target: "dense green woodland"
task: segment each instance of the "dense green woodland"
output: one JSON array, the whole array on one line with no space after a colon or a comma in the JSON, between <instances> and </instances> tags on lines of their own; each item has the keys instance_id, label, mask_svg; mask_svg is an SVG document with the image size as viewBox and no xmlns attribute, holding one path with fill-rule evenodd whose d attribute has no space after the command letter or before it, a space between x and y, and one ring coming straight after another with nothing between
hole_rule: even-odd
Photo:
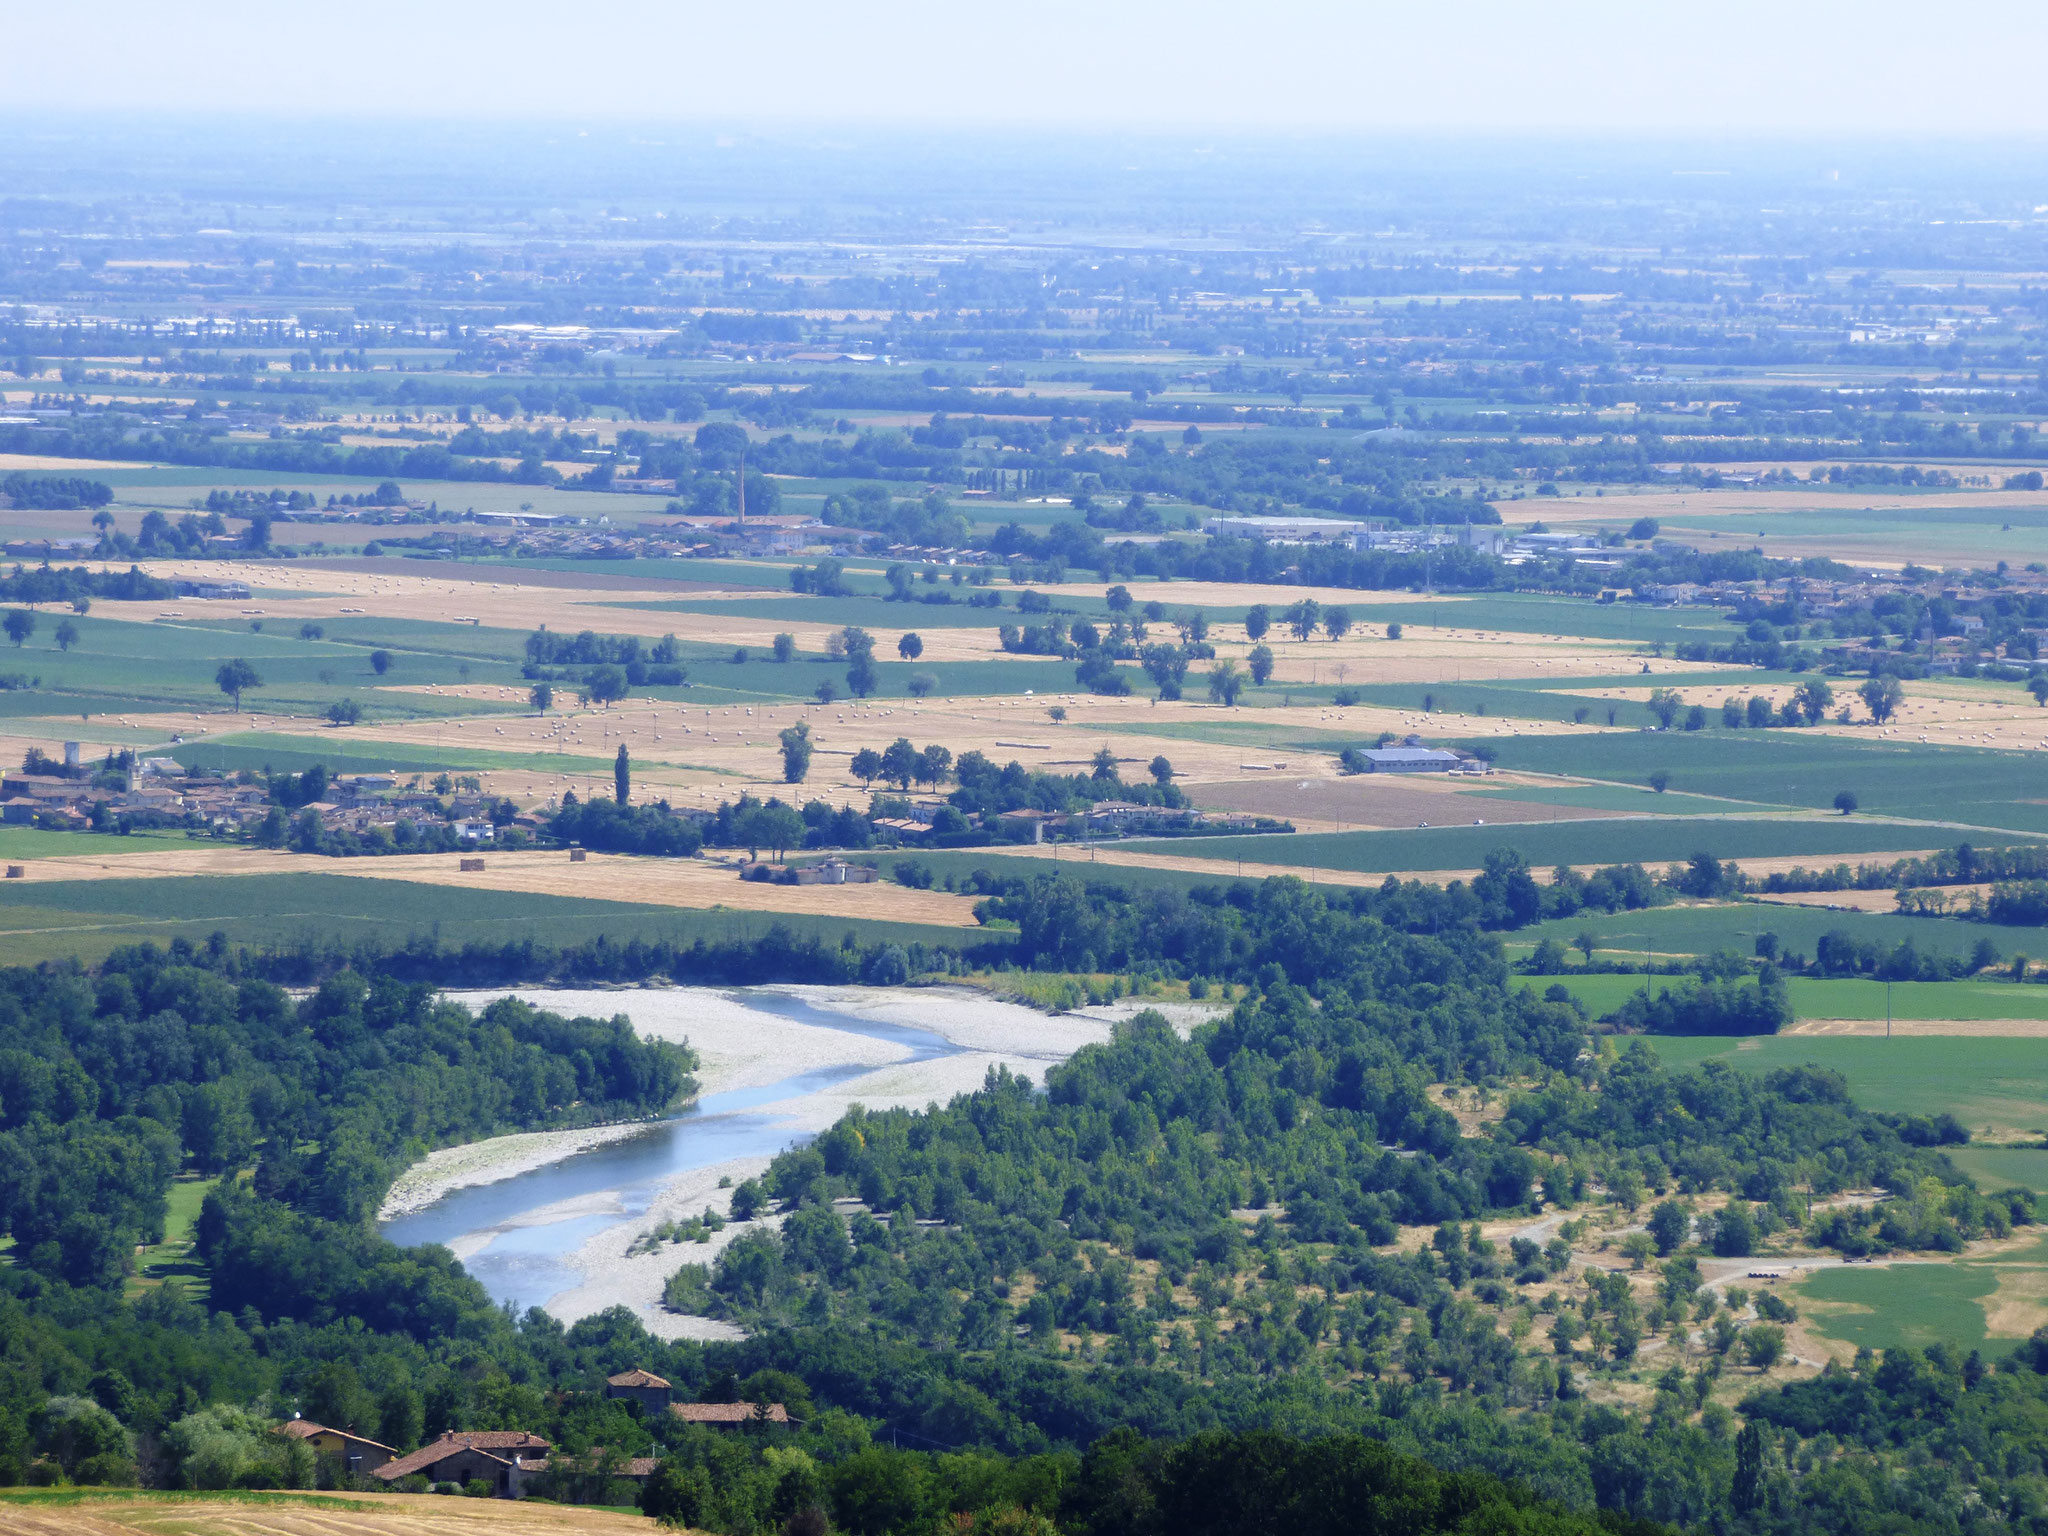
<instances>
[{"instance_id":1,"label":"dense green woodland","mask_svg":"<svg viewBox=\"0 0 2048 1536\"><path fill-rule=\"evenodd\" d=\"M2002 1362L1904 1350L1794 1387L1757 1383L1735 1416L1724 1384L1763 1343L1698 1286L1700 1253L1745 1254L1790 1236L1858 1252L1945 1249L2034 1220L2029 1196L1976 1191L1939 1150L1960 1131L1865 1113L1827 1072L1666 1071L1647 1044L1598 1036L1570 999L1516 990L1488 925L1526 900L1525 871L1498 865L1453 906L1409 910L1407 891L1326 893L1284 878L1137 909L1124 892L1045 879L991 893L1032 962L1065 966L1064 933L1137 972L1191 953L1248 989L1232 1013L1186 1038L1145 1014L1034 1085L1009 1076L925 1113L857 1111L734 1192L741 1233L715 1266L680 1265L670 1304L746 1324L742 1344L661 1343L623 1310L563 1326L499 1310L445 1250L395 1248L367 1220L398 1167L430 1146L515 1128L657 1112L691 1090L687 1053L638 1041L622 1020L562 1019L504 1000L478 1015L435 1000L426 983L500 967L560 978L851 979L889 951L792 940L592 950L253 955L225 947L122 951L102 966L0 972L0 1149L14 1262L0 1270L0 1479L300 1487L346 1479L264 1428L292 1410L405 1447L447 1428L526 1427L563 1446L556 1497L617 1500L607 1457L659 1454L650 1509L731 1536L841 1529L876 1536L978 1526L1080 1536L1389 1524L1413 1531L1625 1531L1634 1520L1726 1531L2048 1529L2048 1342ZM1656 1245L1650 1288L1567 1266L1566 1242L1482 1239L1477 1219L1546 1212L1571 1220L1604 1204L1639 1210ZM693 1395L784 1400L801 1424L723 1436L603 1401L602 1376L639 1364ZM207 1290L128 1280L133 1245L159 1237L172 1178L216 1176L193 1235ZM1445 1081L1485 1092L1491 1112L1463 1127L1432 1091ZM1610 1383L1645 1368L1655 1383L1647 1408L1619 1408ZM894 951L894 969L930 972L942 956ZM1891 1198L1853 1209L1830 1197L1875 1186Z\"/></svg>"}]
</instances>

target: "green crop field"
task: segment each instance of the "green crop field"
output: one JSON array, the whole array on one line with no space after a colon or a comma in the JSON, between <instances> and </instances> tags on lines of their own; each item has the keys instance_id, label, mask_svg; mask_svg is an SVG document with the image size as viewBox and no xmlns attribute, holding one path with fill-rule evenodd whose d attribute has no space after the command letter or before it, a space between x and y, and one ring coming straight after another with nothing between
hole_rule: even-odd
<instances>
[{"instance_id":1,"label":"green crop field","mask_svg":"<svg viewBox=\"0 0 2048 1536\"><path fill-rule=\"evenodd\" d=\"M1846 818L1763 819L1690 817L1670 820L1642 819L1589 820L1244 838L1203 839L1205 856L1366 872L1477 868L1494 849L1510 848L1522 853L1532 866L1682 861L1703 850L1723 859L1806 854L1828 857L1924 848L1949 840L1926 829ZM1175 849L1158 840L1139 840L1126 845L1144 851L1171 852Z\"/></svg>"},{"instance_id":2,"label":"green crop field","mask_svg":"<svg viewBox=\"0 0 2048 1536\"><path fill-rule=\"evenodd\" d=\"M837 943L850 931L865 941L957 945L989 937L970 930L746 911L698 910L528 893L474 890L349 875L289 874L60 881L0 887L0 965L76 957L90 962L123 945L184 939L198 945L220 930L231 944L270 948L373 942L395 947L418 935L451 945L531 940L552 947L605 939L616 942L757 937L775 925Z\"/></svg>"},{"instance_id":3,"label":"green crop field","mask_svg":"<svg viewBox=\"0 0 2048 1536\"><path fill-rule=\"evenodd\" d=\"M1788 980L1788 997L1795 1019L1884 1020L1889 990L1891 1015L1895 1020L1956 1019L1983 1020L2048 1020L2048 987L1996 981L1899 982L1891 985L1866 978L1794 978ZM1519 977L1516 984L1540 991L1561 984L1597 1018L1611 1012L1646 985L1642 975L1567 974ZM1677 985L1677 979L1653 974L1647 981L1652 991Z\"/></svg>"},{"instance_id":4,"label":"green crop field","mask_svg":"<svg viewBox=\"0 0 2048 1536\"><path fill-rule=\"evenodd\" d=\"M323 639L303 639L294 620L265 618L259 631L247 621L205 617L143 624L86 617L70 619L80 634L68 651L55 646L55 621L46 615L28 645L8 648L0 666L32 680L32 686L0 693L8 715L95 715L174 708L217 713L230 705L215 681L219 665L232 657L247 660L263 681L245 696L244 706L317 715L342 698L353 698L370 713L411 717L500 711L508 706L490 701L392 691L395 686L451 685L460 682L519 684L517 649L524 637L485 639L468 625L410 625L398 620L322 620ZM388 672L376 674L369 653L380 646L391 651Z\"/></svg>"},{"instance_id":5,"label":"green crop field","mask_svg":"<svg viewBox=\"0 0 2048 1536\"><path fill-rule=\"evenodd\" d=\"M610 605L643 610L724 616L775 623L807 623L889 630L905 629L974 628L993 630L1000 625L1044 622L1044 616L1019 614L1013 602L1005 608L970 607L964 597L950 604L898 603L874 596L820 597L791 593L784 596L728 599L690 599ZM1063 600L1055 605L1069 615L1077 609Z\"/></svg>"},{"instance_id":6,"label":"green crop field","mask_svg":"<svg viewBox=\"0 0 2048 1536\"><path fill-rule=\"evenodd\" d=\"M1811 1064L1841 1073L1857 1101L1868 1108L1891 1113L1927 1115L1950 1112L1975 1134L1989 1129L2001 1134L2037 1132L2048 1125L2048 1040L2005 1037L1904 1037L1783 1035L1745 1038L1657 1037L1649 1043L1663 1061L1681 1067L1716 1059L1748 1072Z\"/></svg>"},{"instance_id":7,"label":"green crop field","mask_svg":"<svg viewBox=\"0 0 2048 1536\"><path fill-rule=\"evenodd\" d=\"M1699 732L1642 732L1548 737L1488 738L1500 766L1629 783L1646 783L1653 772L1668 772L1672 790L1826 809L1844 788L1857 794L1863 812L2033 833L2048 833L2048 762L2016 751L1851 739L1795 729L1728 731L1717 729Z\"/></svg>"},{"instance_id":8,"label":"green crop field","mask_svg":"<svg viewBox=\"0 0 2048 1536\"><path fill-rule=\"evenodd\" d=\"M1749 956L1759 933L1774 933L1785 951L1812 956L1822 935L1835 930L1887 951L1909 940L1919 951L1960 958L1971 955L1980 941L1988 940L2003 958L2024 945L2024 931L1951 919L1911 918L1889 913L1863 913L1748 902L1670 906L1612 913L1591 911L1534 925L1506 936L1511 950L1524 950L1549 937L1570 946L1582 931L1595 934L1599 949L1637 954L1646 948L1654 955L1702 955L1728 949Z\"/></svg>"},{"instance_id":9,"label":"green crop field","mask_svg":"<svg viewBox=\"0 0 2048 1536\"><path fill-rule=\"evenodd\" d=\"M1607 784L1560 784L1553 786L1524 785L1489 789L1470 789L1459 792L1465 800L1501 799L1589 810L1657 816L1738 815L1758 808L1754 802L1747 804L1723 798L1667 792L1660 795L1641 787Z\"/></svg>"},{"instance_id":10,"label":"green crop field","mask_svg":"<svg viewBox=\"0 0 2048 1536\"><path fill-rule=\"evenodd\" d=\"M611 771L613 759L569 754L505 752L468 746L428 747L412 744L383 744L367 737L336 731L325 738L254 732L224 735L204 741L176 745L168 753L188 768L227 772L252 771L301 772L319 763L335 773L406 773L511 770L578 773Z\"/></svg>"},{"instance_id":11,"label":"green crop field","mask_svg":"<svg viewBox=\"0 0 2048 1536\"><path fill-rule=\"evenodd\" d=\"M2048 1148L1970 1145L1949 1150L1948 1155L1956 1166L1975 1180L1980 1188L1992 1190L2019 1186L2048 1196Z\"/></svg>"},{"instance_id":12,"label":"green crop field","mask_svg":"<svg viewBox=\"0 0 2048 1536\"><path fill-rule=\"evenodd\" d=\"M140 832L127 835L64 831L47 831L29 826L0 826L0 859L17 862L39 858L72 855L102 855L162 851L166 848L189 846L183 833Z\"/></svg>"},{"instance_id":13,"label":"green crop field","mask_svg":"<svg viewBox=\"0 0 2048 1536\"><path fill-rule=\"evenodd\" d=\"M1945 1343L1962 1350L2012 1345L2019 1340L1987 1338L1985 1301L1997 1290L1999 1277L1994 1266L1964 1263L1897 1263L1884 1266L1829 1268L1798 1281L1793 1290L1809 1323L1816 1331L1856 1346L1882 1350Z\"/></svg>"}]
</instances>

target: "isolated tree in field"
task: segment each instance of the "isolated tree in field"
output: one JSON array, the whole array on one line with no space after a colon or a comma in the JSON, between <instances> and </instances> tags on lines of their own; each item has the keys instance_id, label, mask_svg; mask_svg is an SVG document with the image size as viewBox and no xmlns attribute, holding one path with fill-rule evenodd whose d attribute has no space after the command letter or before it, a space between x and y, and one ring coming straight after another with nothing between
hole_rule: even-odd
<instances>
[{"instance_id":1,"label":"isolated tree in field","mask_svg":"<svg viewBox=\"0 0 2048 1536\"><path fill-rule=\"evenodd\" d=\"M1270 611L1266 605L1260 604L1247 609L1244 624L1247 638L1254 642L1258 642L1269 632L1271 625Z\"/></svg>"},{"instance_id":2,"label":"isolated tree in field","mask_svg":"<svg viewBox=\"0 0 2048 1536\"><path fill-rule=\"evenodd\" d=\"M1147 768L1156 782L1162 786L1170 784L1174 775L1172 764L1164 755L1155 756Z\"/></svg>"},{"instance_id":3,"label":"isolated tree in field","mask_svg":"<svg viewBox=\"0 0 2048 1536\"><path fill-rule=\"evenodd\" d=\"M907 791L916 772L918 752L908 738L899 737L881 753L882 776L897 785L899 789Z\"/></svg>"},{"instance_id":4,"label":"isolated tree in field","mask_svg":"<svg viewBox=\"0 0 2048 1536\"><path fill-rule=\"evenodd\" d=\"M1321 618L1321 607L1314 599L1303 599L1287 609L1284 615L1285 621L1298 641L1305 641L1311 637L1319 626Z\"/></svg>"},{"instance_id":5,"label":"isolated tree in field","mask_svg":"<svg viewBox=\"0 0 2048 1536\"><path fill-rule=\"evenodd\" d=\"M1667 790L1671 777L1668 771L1660 769L1652 772L1648 777L1648 783L1655 793L1662 794Z\"/></svg>"},{"instance_id":6,"label":"isolated tree in field","mask_svg":"<svg viewBox=\"0 0 2048 1536\"><path fill-rule=\"evenodd\" d=\"M1105 743L1091 759L1091 775L1097 782L1115 782L1118 778L1117 760L1113 751Z\"/></svg>"},{"instance_id":7,"label":"isolated tree in field","mask_svg":"<svg viewBox=\"0 0 2048 1536\"><path fill-rule=\"evenodd\" d=\"M388 650L378 649L372 651L369 659L374 672L379 676L387 675L392 663L392 657Z\"/></svg>"},{"instance_id":8,"label":"isolated tree in field","mask_svg":"<svg viewBox=\"0 0 2048 1536\"><path fill-rule=\"evenodd\" d=\"M242 695L245 691L263 686L262 680L253 667L244 659L236 658L222 664L216 672L216 682L219 690L233 698L235 711L239 712Z\"/></svg>"},{"instance_id":9,"label":"isolated tree in field","mask_svg":"<svg viewBox=\"0 0 2048 1536\"><path fill-rule=\"evenodd\" d=\"M535 683L529 693L529 701L539 714L544 715L551 707L553 700L553 688L548 682Z\"/></svg>"},{"instance_id":10,"label":"isolated tree in field","mask_svg":"<svg viewBox=\"0 0 2048 1536\"><path fill-rule=\"evenodd\" d=\"M1394 641L1401 640L1403 633L1403 625L1397 621L1387 624L1386 633L1388 639Z\"/></svg>"},{"instance_id":11,"label":"isolated tree in field","mask_svg":"<svg viewBox=\"0 0 2048 1536\"><path fill-rule=\"evenodd\" d=\"M804 782L809 770L813 750L807 722L800 721L781 732L778 737L782 757L785 782L793 784Z\"/></svg>"},{"instance_id":12,"label":"isolated tree in field","mask_svg":"<svg viewBox=\"0 0 2048 1536\"><path fill-rule=\"evenodd\" d=\"M361 709L357 702L352 699L343 699L329 706L326 716L332 724L338 727L353 725L360 719Z\"/></svg>"},{"instance_id":13,"label":"isolated tree in field","mask_svg":"<svg viewBox=\"0 0 2048 1536\"><path fill-rule=\"evenodd\" d=\"M78 640L80 636L77 627L69 619L59 621L54 632L55 640L61 650L67 652Z\"/></svg>"},{"instance_id":14,"label":"isolated tree in field","mask_svg":"<svg viewBox=\"0 0 2048 1536\"><path fill-rule=\"evenodd\" d=\"M1208 677L1208 689L1211 700L1229 707L1235 707L1244 684L1244 678L1234 661L1226 659L1213 664Z\"/></svg>"},{"instance_id":15,"label":"isolated tree in field","mask_svg":"<svg viewBox=\"0 0 2048 1536\"><path fill-rule=\"evenodd\" d=\"M14 609L7 612L4 621L5 632L18 648L34 633L36 626L36 616L32 612L22 609Z\"/></svg>"},{"instance_id":16,"label":"isolated tree in field","mask_svg":"<svg viewBox=\"0 0 2048 1536\"><path fill-rule=\"evenodd\" d=\"M862 781L864 788L871 787L873 781L883 773L882 756L871 748L862 748L853 755L850 765L851 775Z\"/></svg>"},{"instance_id":17,"label":"isolated tree in field","mask_svg":"<svg viewBox=\"0 0 2048 1536\"><path fill-rule=\"evenodd\" d=\"M1108 588L1105 595L1106 604L1111 614L1120 615L1127 613L1132 608L1132 598L1126 587L1119 584Z\"/></svg>"},{"instance_id":18,"label":"isolated tree in field","mask_svg":"<svg viewBox=\"0 0 2048 1536\"><path fill-rule=\"evenodd\" d=\"M922 699L929 695L938 686L938 679L934 673L927 671L920 671L910 674L905 684L907 691L917 698Z\"/></svg>"},{"instance_id":19,"label":"isolated tree in field","mask_svg":"<svg viewBox=\"0 0 2048 1536\"><path fill-rule=\"evenodd\" d=\"M775 636L772 646L772 652L775 660L779 663L788 663L794 659L796 652L796 644L794 634L780 633Z\"/></svg>"},{"instance_id":20,"label":"isolated tree in field","mask_svg":"<svg viewBox=\"0 0 2048 1536\"><path fill-rule=\"evenodd\" d=\"M631 784L631 765L628 747L622 742L615 757L614 769L615 787L615 801L622 806L629 803Z\"/></svg>"},{"instance_id":21,"label":"isolated tree in field","mask_svg":"<svg viewBox=\"0 0 2048 1536\"><path fill-rule=\"evenodd\" d=\"M1890 673L1868 679L1858 691L1874 722L1883 724L1892 717L1903 700L1903 688L1898 678Z\"/></svg>"},{"instance_id":22,"label":"isolated tree in field","mask_svg":"<svg viewBox=\"0 0 2048 1536\"><path fill-rule=\"evenodd\" d=\"M73 613L81 617L88 614L92 606L90 597L81 595L70 600Z\"/></svg>"},{"instance_id":23,"label":"isolated tree in field","mask_svg":"<svg viewBox=\"0 0 2048 1536\"><path fill-rule=\"evenodd\" d=\"M1256 686L1264 686L1272 675L1274 664L1274 655L1270 647L1262 644L1253 648L1246 659L1252 683Z\"/></svg>"},{"instance_id":24,"label":"isolated tree in field","mask_svg":"<svg viewBox=\"0 0 2048 1536\"><path fill-rule=\"evenodd\" d=\"M320 640L324 634L324 629L322 625L311 623L303 623L299 629L299 637L304 640Z\"/></svg>"},{"instance_id":25,"label":"isolated tree in field","mask_svg":"<svg viewBox=\"0 0 2048 1536\"><path fill-rule=\"evenodd\" d=\"M879 683L879 677L871 654L864 652L851 658L846 675L849 692L856 698L866 698L875 691Z\"/></svg>"},{"instance_id":26,"label":"isolated tree in field","mask_svg":"<svg viewBox=\"0 0 2048 1536\"><path fill-rule=\"evenodd\" d=\"M1858 798L1852 791L1845 789L1836 794L1833 801L1834 806L1841 814L1846 815L1852 814L1858 809L1859 803Z\"/></svg>"},{"instance_id":27,"label":"isolated tree in field","mask_svg":"<svg viewBox=\"0 0 2048 1536\"><path fill-rule=\"evenodd\" d=\"M2028 690L2036 700L2038 706L2048 707L2048 673L2036 673L2028 679L2026 686Z\"/></svg>"},{"instance_id":28,"label":"isolated tree in field","mask_svg":"<svg viewBox=\"0 0 2048 1536\"><path fill-rule=\"evenodd\" d=\"M917 660L921 655L924 647L921 636L915 632L907 632L899 638L897 646L899 657L905 660Z\"/></svg>"},{"instance_id":29,"label":"isolated tree in field","mask_svg":"<svg viewBox=\"0 0 2048 1536\"><path fill-rule=\"evenodd\" d=\"M1325 610L1323 617L1323 628L1331 641L1341 640L1351 627L1351 618L1348 608L1341 606L1333 606Z\"/></svg>"},{"instance_id":30,"label":"isolated tree in field","mask_svg":"<svg viewBox=\"0 0 2048 1536\"><path fill-rule=\"evenodd\" d=\"M1792 702L1809 725L1816 724L1823 720L1834 701L1833 691L1826 682L1818 678L1810 678L1799 686L1793 696Z\"/></svg>"},{"instance_id":31,"label":"isolated tree in field","mask_svg":"<svg viewBox=\"0 0 2048 1536\"><path fill-rule=\"evenodd\" d=\"M838 696L838 691L834 683L829 678L820 681L814 690L814 696L821 705L830 705Z\"/></svg>"},{"instance_id":32,"label":"isolated tree in field","mask_svg":"<svg viewBox=\"0 0 2048 1536\"><path fill-rule=\"evenodd\" d=\"M1660 688L1652 690L1647 701L1647 706L1662 728L1669 730L1683 706L1682 698L1675 690Z\"/></svg>"},{"instance_id":33,"label":"isolated tree in field","mask_svg":"<svg viewBox=\"0 0 2048 1536\"><path fill-rule=\"evenodd\" d=\"M1774 713L1768 699L1759 695L1751 695L1745 708L1746 724L1751 728L1767 728L1773 723Z\"/></svg>"}]
</instances>

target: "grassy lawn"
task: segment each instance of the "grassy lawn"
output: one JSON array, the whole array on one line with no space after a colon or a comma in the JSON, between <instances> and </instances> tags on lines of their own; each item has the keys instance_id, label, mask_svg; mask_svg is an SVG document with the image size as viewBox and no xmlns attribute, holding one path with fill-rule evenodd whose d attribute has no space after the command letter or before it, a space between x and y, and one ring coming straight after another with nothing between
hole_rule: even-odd
<instances>
[{"instance_id":1,"label":"grassy lawn","mask_svg":"<svg viewBox=\"0 0 2048 1536\"><path fill-rule=\"evenodd\" d=\"M192 1299L204 1305L208 1294L208 1270L192 1253L193 1230L207 1194L217 1185L219 1179L180 1175L169 1190L164 1242L141 1249L137 1255L137 1273L130 1277L126 1289L130 1299L173 1278L181 1279Z\"/></svg>"}]
</instances>

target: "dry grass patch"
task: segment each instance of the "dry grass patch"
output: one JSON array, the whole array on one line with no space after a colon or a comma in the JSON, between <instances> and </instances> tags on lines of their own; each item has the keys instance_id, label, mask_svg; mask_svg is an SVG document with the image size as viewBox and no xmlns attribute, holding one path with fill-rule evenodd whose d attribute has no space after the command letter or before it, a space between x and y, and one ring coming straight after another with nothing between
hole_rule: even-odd
<instances>
[{"instance_id":1,"label":"dry grass patch","mask_svg":"<svg viewBox=\"0 0 2048 1536\"><path fill-rule=\"evenodd\" d=\"M276 1493L180 1495L126 1492L0 1495L0 1536L500 1536L545 1536L549 1533L645 1532L649 1527L644 1516L599 1509L429 1495L331 1493L315 1495Z\"/></svg>"}]
</instances>

